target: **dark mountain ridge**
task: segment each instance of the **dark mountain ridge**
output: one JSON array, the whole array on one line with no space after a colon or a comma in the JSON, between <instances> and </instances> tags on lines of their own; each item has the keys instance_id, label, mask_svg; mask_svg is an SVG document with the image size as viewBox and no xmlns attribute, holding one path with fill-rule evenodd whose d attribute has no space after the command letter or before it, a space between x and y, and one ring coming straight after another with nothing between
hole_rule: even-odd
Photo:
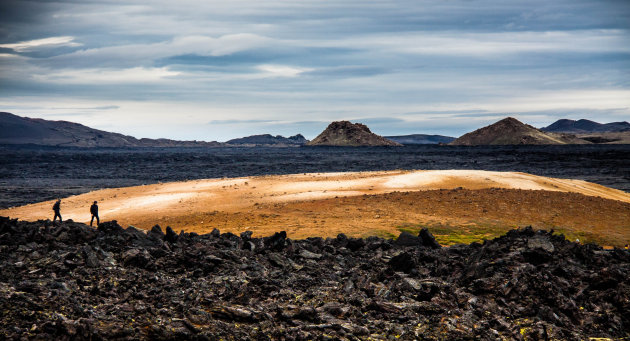
<instances>
[{"instance_id":1,"label":"dark mountain ridge","mask_svg":"<svg viewBox=\"0 0 630 341\"><path fill-rule=\"evenodd\" d=\"M415 134L409 134L411 135L388 136L384 136L385 138L398 143L405 145L433 144L441 144L439 143L447 144L451 142L456 139L454 137L439 135Z\"/></svg>"},{"instance_id":2,"label":"dark mountain ridge","mask_svg":"<svg viewBox=\"0 0 630 341\"><path fill-rule=\"evenodd\" d=\"M227 144L246 145L264 146L283 145L295 145L297 146L306 144L308 141L303 135L299 134L293 136L287 137L289 138L278 135L274 136L270 134L262 134L260 135L255 135L239 138L233 139L226 142Z\"/></svg>"},{"instance_id":3,"label":"dark mountain ridge","mask_svg":"<svg viewBox=\"0 0 630 341\"><path fill-rule=\"evenodd\" d=\"M566 119L560 119L548 126L540 129L545 132L568 133L579 134L583 133L606 132L617 132L630 131L630 125L627 121L607 123L603 124L593 121L585 119L576 120Z\"/></svg>"},{"instance_id":4,"label":"dark mountain ridge","mask_svg":"<svg viewBox=\"0 0 630 341\"><path fill-rule=\"evenodd\" d=\"M360 123L354 124L347 121L332 122L320 135L310 142L300 134L288 137L267 134L255 135L230 140L225 143L197 141L181 141L162 138L158 139L140 138L91 128L78 123L22 117L6 112L0 112L0 144L13 145L30 145L61 147L217 147L244 146L250 147L261 146L392 146L424 144L481 145L551 144L630 143L630 122L615 122L603 124L584 119L575 121L566 119L559 120L547 127L540 129L524 124L513 118L507 118L489 126L464 135L457 139L448 136L419 134L383 137L372 133L368 127Z\"/></svg>"},{"instance_id":5,"label":"dark mountain ridge","mask_svg":"<svg viewBox=\"0 0 630 341\"><path fill-rule=\"evenodd\" d=\"M0 112L0 144L30 144L47 146L70 147L215 147L224 145L218 142L188 141L181 141L166 139L152 139L144 138L138 139L131 136L95 129L76 123L65 121L56 121L18 116L10 113Z\"/></svg>"}]
</instances>

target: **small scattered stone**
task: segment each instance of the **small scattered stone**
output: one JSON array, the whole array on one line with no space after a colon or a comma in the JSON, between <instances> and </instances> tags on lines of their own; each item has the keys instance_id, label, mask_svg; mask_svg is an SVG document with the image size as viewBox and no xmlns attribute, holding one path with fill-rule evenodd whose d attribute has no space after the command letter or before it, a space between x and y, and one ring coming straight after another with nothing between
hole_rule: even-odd
<instances>
[{"instance_id":1,"label":"small scattered stone","mask_svg":"<svg viewBox=\"0 0 630 341\"><path fill-rule=\"evenodd\" d=\"M240 236L243 241L250 241L253 233L252 231L245 231L241 233Z\"/></svg>"},{"instance_id":2,"label":"small scattered stone","mask_svg":"<svg viewBox=\"0 0 630 341\"><path fill-rule=\"evenodd\" d=\"M299 254L302 258L311 259L319 259L323 256L320 254L311 252L307 250L301 250Z\"/></svg>"},{"instance_id":3,"label":"small scattered stone","mask_svg":"<svg viewBox=\"0 0 630 341\"><path fill-rule=\"evenodd\" d=\"M534 237L529 239L528 238L527 246L531 249L541 249L547 252L551 253L555 251L555 248L552 242L548 239L543 238L539 237Z\"/></svg>"},{"instance_id":4,"label":"small scattered stone","mask_svg":"<svg viewBox=\"0 0 630 341\"><path fill-rule=\"evenodd\" d=\"M388 264L394 271L398 271L408 273L416 267L416 263L412 255L407 252L403 252L398 255L394 256L388 263Z\"/></svg>"}]
</instances>

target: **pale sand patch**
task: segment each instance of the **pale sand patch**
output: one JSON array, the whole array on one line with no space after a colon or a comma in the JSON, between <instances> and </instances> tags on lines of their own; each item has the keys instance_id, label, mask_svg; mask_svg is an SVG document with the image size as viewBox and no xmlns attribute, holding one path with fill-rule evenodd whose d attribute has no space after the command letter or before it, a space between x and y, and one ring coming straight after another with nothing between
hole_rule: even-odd
<instances>
[{"instance_id":1,"label":"pale sand patch","mask_svg":"<svg viewBox=\"0 0 630 341\"><path fill-rule=\"evenodd\" d=\"M109 214L130 209L144 209L149 206L152 207L162 207L175 204L187 199L194 197L196 193L167 193L165 194L154 194L135 197L120 201L117 207L102 211L103 214Z\"/></svg>"},{"instance_id":2,"label":"pale sand patch","mask_svg":"<svg viewBox=\"0 0 630 341\"><path fill-rule=\"evenodd\" d=\"M374 177L374 178L351 180L325 181L313 180L280 184L273 186L272 188L275 192L284 193L282 192L295 193L305 193L319 191L339 191L337 192L364 190L378 186L388 178L384 177Z\"/></svg>"},{"instance_id":3,"label":"pale sand patch","mask_svg":"<svg viewBox=\"0 0 630 341\"><path fill-rule=\"evenodd\" d=\"M534 190L558 190L558 188L544 184L546 178L524 173L512 172L501 172L469 170L436 170L430 171L415 172L390 178L384 185L386 188L410 190L411 189L423 190L434 189L450 189L458 187L462 187L468 189L477 189L495 187L500 188Z\"/></svg>"},{"instance_id":4,"label":"pale sand patch","mask_svg":"<svg viewBox=\"0 0 630 341\"><path fill-rule=\"evenodd\" d=\"M524 173L469 170L439 170L435 171L389 171L334 173L316 173L224 179L209 179L100 190L62 199L62 217L89 223L89 207L93 200L99 201L101 220L116 220L122 225L132 225L146 228L168 221L181 221L182 226L197 226L192 221L203 220L190 217L208 215L216 218L217 214L242 214L247 223L247 217L257 214L257 205L268 203L277 204L299 201L386 193L458 188L471 189L498 188L572 192L630 203L630 194L585 181L549 178ZM27 220L51 219L53 200L14 208L0 210L0 215Z\"/></svg>"},{"instance_id":5,"label":"pale sand patch","mask_svg":"<svg viewBox=\"0 0 630 341\"><path fill-rule=\"evenodd\" d=\"M322 191L311 191L295 193L274 196L268 199L269 201L278 202L287 202L296 201L313 200L329 198L334 197L351 196L355 196L365 194L360 191L343 190L337 191L332 191L324 190Z\"/></svg>"}]
</instances>

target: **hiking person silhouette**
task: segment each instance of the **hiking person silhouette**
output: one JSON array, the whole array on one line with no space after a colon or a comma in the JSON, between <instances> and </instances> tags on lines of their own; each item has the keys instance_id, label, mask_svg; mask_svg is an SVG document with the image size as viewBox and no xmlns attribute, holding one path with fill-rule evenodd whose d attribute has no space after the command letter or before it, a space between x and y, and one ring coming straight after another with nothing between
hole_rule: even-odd
<instances>
[{"instance_id":1,"label":"hiking person silhouette","mask_svg":"<svg viewBox=\"0 0 630 341\"><path fill-rule=\"evenodd\" d=\"M53 220L53 222L55 222L57 217L59 217L59 221L62 222L62 218L60 212L60 207L61 201L62 200L58 199L53 206L52 209L53 210L55 214Z\"/></svg>"},{"instance_id":2,"label":"hiking person silhouette","mask_svg":"<svg viewBox=\"0 0 630 341\"><path fill-rule=\"evenodd\" d=\"M100 222L98 214L98 208L97 201L94 201L90 208L90 212L92 216L91 219L90 225L91 227L94 219L95 217L97 221L97 227L100 223Z\"/></svg>"}]
</instances>

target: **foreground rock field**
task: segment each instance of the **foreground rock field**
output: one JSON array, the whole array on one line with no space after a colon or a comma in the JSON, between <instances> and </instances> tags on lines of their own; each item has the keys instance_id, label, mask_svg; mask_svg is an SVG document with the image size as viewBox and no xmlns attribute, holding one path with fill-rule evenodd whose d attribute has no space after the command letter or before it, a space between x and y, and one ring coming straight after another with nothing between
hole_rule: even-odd
<instances>
[{"instance_id":1,"label":"foreground rock field","mask_svg":"<svg viewBox=\"0 0 630 341\"><path fill-rule=\"evenodd\" d=\"M378 238L357 239L344 237L291 240L282 232L263 238L252 238L251 231L239 235L216 231L203 235L179 233L155 227L147 234L132 227L124 229L114 222L103 223L96 229L69 221L54 227L49 221L27 222L0 217L0 339L76 339L315 340L338 339L356 340L467 339L548 339L581 340L591 337L630 338L630 252L621 249L605 250L593 244L583 245L567 241L563 236L528 228L510 231L502 237L483 243L441 248L426 229L417 236L403 233L396 241Z\"/></svg>"}]
</instances>

